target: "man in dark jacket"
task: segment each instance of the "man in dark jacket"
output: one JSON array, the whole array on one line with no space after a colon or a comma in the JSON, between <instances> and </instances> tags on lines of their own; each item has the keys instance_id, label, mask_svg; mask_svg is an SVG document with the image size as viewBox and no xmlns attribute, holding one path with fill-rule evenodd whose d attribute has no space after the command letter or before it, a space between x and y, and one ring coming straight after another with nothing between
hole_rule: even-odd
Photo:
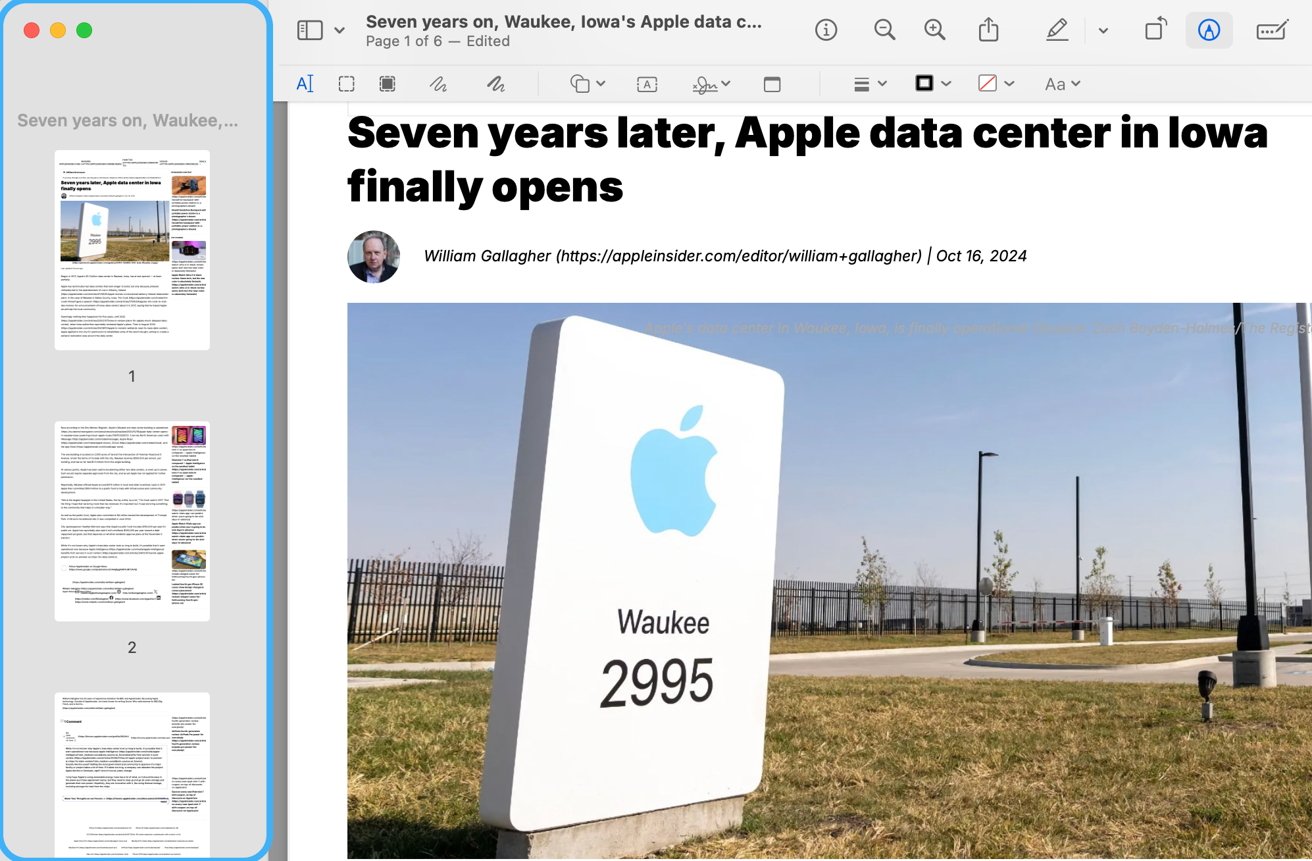
<instances>
[{"instance_id":1,"label":"man in dark jacket","mask_svg":"<svg viewBox=\"0 0 1312 861\"><path fill-rule=\"evenodd\" d=\"M370 283L381 283L391 277L398 270L386 262L387 255L383 239L375 235L371 235L365 239L363 246L364 261L350 266L352 273L363 282Z\"/></svg>"}]
</instances>

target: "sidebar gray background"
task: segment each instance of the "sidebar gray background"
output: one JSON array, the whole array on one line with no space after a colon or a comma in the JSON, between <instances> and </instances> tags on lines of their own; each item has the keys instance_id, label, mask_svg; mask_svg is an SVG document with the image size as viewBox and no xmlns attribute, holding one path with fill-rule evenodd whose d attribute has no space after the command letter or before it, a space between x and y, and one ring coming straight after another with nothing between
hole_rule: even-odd
<instances>
[{"instance_id":1,"label":"sidebar gray background","mask_svg":"<svg viewBox=\"0 0 1312 861\"><path fill-rule=\"evenodd\" d=\"M206 691L211 697L210 848L215 856L246 856L258 851L267 837L266 556L266 261L267 127L265 17L247 4L82 5L24 4L11 9L3 21L4 67L4 837L10 851L25 856L50 856L54 847L54 694L59 691L147 692ZM199 623L56 623L53 615L55 421L171 420L183 417L204 418L211 426L211 621ZM54 152L59 149L210 151L210 349L206 351L55 351L53 296L56 260ZM148 128L19 128L19 115L144 116ZM157 128L153 113L212 115L237 126L221 128ZM80 20L93 23L93 37L79 40L73 30ZM53 21L66 23L69 35L56 40L47 33ZM42 36L28 40L21 29L29 20L42 26Z\"/></svg>"}]
</instances>

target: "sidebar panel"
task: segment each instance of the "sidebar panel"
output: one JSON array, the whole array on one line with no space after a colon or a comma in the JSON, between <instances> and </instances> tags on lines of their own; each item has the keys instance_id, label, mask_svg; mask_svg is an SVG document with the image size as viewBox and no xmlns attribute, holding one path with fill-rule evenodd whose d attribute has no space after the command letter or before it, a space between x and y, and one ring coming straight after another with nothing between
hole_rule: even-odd
<instances>
[{"instance_id":1,"label":"sidebar panel","mask_svg":"<svg viewBox=\"0 0 1312 861\"><path fill-rule=\"evenodd\" d=\"M0 781L4 850L12 857L260 857L272 836L271 468L270 23L264 7L251 2L18 3L3 9L3 344L2 753Z\"/></svg>"}]
</instances>

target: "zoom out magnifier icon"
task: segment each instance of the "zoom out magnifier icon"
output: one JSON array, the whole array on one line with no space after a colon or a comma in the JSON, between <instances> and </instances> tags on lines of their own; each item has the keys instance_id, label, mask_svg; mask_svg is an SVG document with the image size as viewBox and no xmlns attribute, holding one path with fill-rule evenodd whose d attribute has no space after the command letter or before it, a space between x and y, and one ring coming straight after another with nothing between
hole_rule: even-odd
<instances>
[{"instance_id":1,"label":"zoom out magnifier icon","mask_svg":"<svg viewBox=\"0 0 1312 861\"><path fill-rule=\"evenodd\" d=\"M881 18L876 21L874 25L874 30L877 36L890 38L895 41L896 37L893 33L893 26L890 20L886 18Z\"/></svg>"}]
</instances>

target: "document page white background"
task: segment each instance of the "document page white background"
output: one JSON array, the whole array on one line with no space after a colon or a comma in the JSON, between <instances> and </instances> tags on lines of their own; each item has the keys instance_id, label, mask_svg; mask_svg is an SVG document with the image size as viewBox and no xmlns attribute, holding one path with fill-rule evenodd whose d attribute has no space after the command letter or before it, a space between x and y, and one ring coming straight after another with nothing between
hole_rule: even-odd
<instances>
[{"instance_id":1,"label":"document page white background","mask_svg":"<svg viewBox=\"0 0 1312 861\"><path fill-rule=\"evenodd\" d=\"M1209 302L1306 300L1307 288L1305 201L1312 197L1312 174L1306 166L1312 127L1306 111L1280 106L1188 105L1047 105L1002 116L945 107L933 116L971 128L974 119L1119 123L1122 112L1164 125L1169 114L1210 122L1260 120L1268 124L1270 144L1265 150L953 149L812 151L804 158L730 149L742 115L809 121L827 114L865 128L890 113L914 123L920 115L839 105L791 106L791 113L767 113L760 105L676 106L628 105L559 109L526 116L425 105L289 105L289 427L316 428L289 447L289 702L289 829L294 857L342 857L346 841L346 694L338 652L345 618L337 577L347 556L347 304L354 302ZM493 159L483 138L479 150L350 147L347 120L359 113L381 122L550 122L635 120L709 118L729 145L720 159L702 150L514 150ZM425 249L595 250L914 249L1026 249L1026 263L904 265L786 264L533 265L423 263ZM448 169L487 180L476 206L462 213L453 203L350 203L347 179L353 168L408 178ZM616 203L537 203L529 212L493 200L486 185L502 177L621 177L625 195ZM347 246L365 229L389 232L402 250L398 274L379 286L360 283L347 269Z\"/></svg>"}]
</instances>

